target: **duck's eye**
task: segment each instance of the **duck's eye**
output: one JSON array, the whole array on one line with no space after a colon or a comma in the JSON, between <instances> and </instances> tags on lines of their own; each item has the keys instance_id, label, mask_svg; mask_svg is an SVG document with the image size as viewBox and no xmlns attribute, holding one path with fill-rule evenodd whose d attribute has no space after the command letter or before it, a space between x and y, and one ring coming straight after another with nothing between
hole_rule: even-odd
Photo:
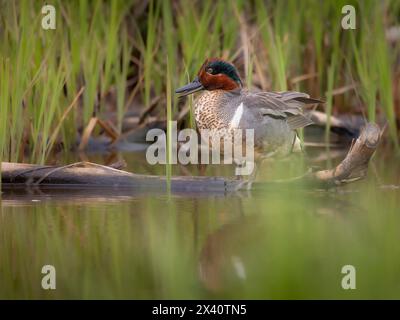
<instances>
[{"instance_id":1,"label":"duck's eye","mask_svg":"<svg viewBox=\"0 0 400 320\"><path fill-rule=\"evenodd\" d=\"M207 68L206 72L210 74L213 74L213 69L211 68Z\"/></svg>"}]
</instances>

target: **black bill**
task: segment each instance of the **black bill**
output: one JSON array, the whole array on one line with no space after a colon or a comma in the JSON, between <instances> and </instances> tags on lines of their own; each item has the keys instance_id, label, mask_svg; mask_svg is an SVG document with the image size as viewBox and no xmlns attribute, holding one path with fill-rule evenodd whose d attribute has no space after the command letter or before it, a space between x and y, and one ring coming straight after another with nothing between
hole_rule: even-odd
<instances>
[{"instance_id":1,"label":"black bill","mask_svg":"<svg viewBox=\"0 0 400 320\"><path fill-rule=\"evenodd\" d=\"M192 82L176 90L175 93L179 94L181 96L186 96L193 93L204 89L203 85L200 82L197 76Z\"/></svg>"}]
</instances>

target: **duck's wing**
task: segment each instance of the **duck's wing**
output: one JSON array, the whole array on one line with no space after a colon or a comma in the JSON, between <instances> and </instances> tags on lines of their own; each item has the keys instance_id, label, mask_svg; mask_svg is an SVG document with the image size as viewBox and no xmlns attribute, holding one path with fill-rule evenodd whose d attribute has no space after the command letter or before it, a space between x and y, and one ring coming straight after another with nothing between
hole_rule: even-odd
<instances>
[{"instance_id":1,"label":"duck's wing","mask_svg":"<svg viewBox=\"0 0 400 320\"><path fill-rule=\"evenodd\" d=\"M256 108L262 115L272 117L285 119L292 130L309 125L313 123L310 119L303 115L303 111L302 109L305 104L310 104L321 103L322 101L316 99L310 98L308 94L292 91L286 92L247 92L243 94L243 104L251 109Z\"/></svg>"}]
</instances>

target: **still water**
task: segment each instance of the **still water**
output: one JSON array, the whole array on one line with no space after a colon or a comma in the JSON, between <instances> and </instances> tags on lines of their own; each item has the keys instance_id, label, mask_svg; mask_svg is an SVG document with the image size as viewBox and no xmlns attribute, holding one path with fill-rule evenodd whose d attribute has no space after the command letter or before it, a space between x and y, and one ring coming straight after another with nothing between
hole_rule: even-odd
<instances>
[{"instance_id":1,"label":"still water","mask_svg":"<svg viewBox=\"0 0 400 320\"><path fill-rule=\"evenodd\" d=\"M332 190L319 190L290 184L274 185L262 191L214 194L138 193L128 190L99 189L95 190L57 189L2 190L0 224L0 298L44 299L119 298L127 299L148 298L261 298L265 299L284 298L400 298L400 167L396 158L389 151L376 154L370 167L367 179ZM343 157L344 151L339 149L327 150L323 149L310 152L306 158L265 163L260 170L260 180L269 180L300 175L305 168L311 166L330 167ZM127 161L130 172L164 174L164 167L149 167L142 152L115 155ZM174 175L196 174L229 175L232 168L211 167L206 170L175 166ZM42 268L46 265L55 266L55 289L46 290L42 289ZM342 285L347 274L341 271L346 264L354 267L354 289L344 289ZM92 155L87 159L99 163L111 162L109 157ZM64 163L70 163L78 158L65 158Z\"/></svg>"}]
</instances>

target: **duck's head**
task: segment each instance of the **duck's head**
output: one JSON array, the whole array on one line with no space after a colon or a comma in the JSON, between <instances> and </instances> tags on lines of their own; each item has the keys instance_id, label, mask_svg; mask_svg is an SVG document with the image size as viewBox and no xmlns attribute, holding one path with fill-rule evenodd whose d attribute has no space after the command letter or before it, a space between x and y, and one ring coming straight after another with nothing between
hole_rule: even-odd
<instances>
[{"instance_id":1,"label":"duck's head","mask_svg":"<svg viewBox=\"0 0 400 320\"><path fill-rule=\"evenodd\" d=\"M214 58L212 59L207 59L203 64L194 80L190 83L174 91L181 96L185 96L201 90L224 90L228 91L240 88L242 87L242 83L238 73L234 65L225 61L221 59Z\"/></svg>"}]
</instances>

